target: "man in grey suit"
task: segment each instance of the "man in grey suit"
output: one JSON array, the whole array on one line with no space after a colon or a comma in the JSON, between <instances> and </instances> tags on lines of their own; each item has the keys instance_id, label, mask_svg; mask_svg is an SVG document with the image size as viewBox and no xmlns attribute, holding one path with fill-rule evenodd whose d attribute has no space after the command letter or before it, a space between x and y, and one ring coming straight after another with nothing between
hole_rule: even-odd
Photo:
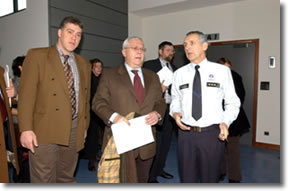
<instances>
[{"instance_id":1,"label":"man in grey suit","mask_svg":"<svg viewBox=\"0 0 288 191\"><path fill-rule=\"evenodd\" d=\"M122 53L125 59L125 63L119 65L103 71L103 73L94 99L92 108L96 113L106 124L104 135L103 146L107 145L107 133L111 131L110 126L113 123L125 122L129 123L127 118L125 116L131 112L134 112L140 115L148 115L145 120L147 124L152 126L152 131L155 138L155 129L154 125L160 122L164 115L166 107L164 99L162 98L161 85L158 76L153 72L146 69L142 69L145 49L142 39L138 37L129 37L123 42ZM154 142L129 151L123 154L125 159L120 162L124 163L125 169L120 169L125 172L121 178L121 182L132 183L148 183L149 172L156 150L156 144Z\"/></svg>"}]
</instances>

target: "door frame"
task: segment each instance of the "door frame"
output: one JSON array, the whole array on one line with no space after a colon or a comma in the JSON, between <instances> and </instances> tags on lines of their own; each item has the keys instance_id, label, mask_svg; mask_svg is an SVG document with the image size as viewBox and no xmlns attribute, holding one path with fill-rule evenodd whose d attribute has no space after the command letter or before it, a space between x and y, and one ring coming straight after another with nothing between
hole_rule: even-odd
<instances>
[{"instance_id":1,"label":"door frame","mask_svg":"<svg viewBox=\"0 0 288 191\"><path fill-rule=\"evenodd\" d=\"M269 149L280 150L280 145L270 144L258 142L256 141L257 121L257 113L258 93L258 85L259 57L259 46L260 40L258 39L248 39L246 40L236 40L228 41L214 42L210 42L209 44L210 46L225 45L229 44L246 43L253 43L255 44L254 61L254 81L253 104L253 115L252 134L252 146L256 147Z\"/></svg>"}]
</instances>

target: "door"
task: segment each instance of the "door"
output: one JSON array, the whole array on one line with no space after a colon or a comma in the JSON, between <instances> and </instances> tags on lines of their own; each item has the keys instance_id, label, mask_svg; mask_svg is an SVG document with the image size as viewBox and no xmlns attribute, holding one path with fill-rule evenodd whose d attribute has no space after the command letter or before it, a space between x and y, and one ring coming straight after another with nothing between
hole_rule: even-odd
<instances>
[{"instance_id":1,"label":"door","mask_svg":"<svg viewBox=\"0 0 288 191\"><path fill-rule=\"evenodd\" d=\"M253 132L256 128L257 107L255 107L257 102L257 83L255 83L255 79L257 82L258 76L258 40L243 40L239 41L235 41L223 42L211 43L207 51L207 59L211 61L217 62L220 57L226 57L231 61L232 65L232 69L242 76L242 78L246 94L245 99L243 106L245 112L247 116L251 127L250 131L242 136L240 140L240 144L246 144L251 145L255 141L254 137Z\"/></svg>"}]
</instances>

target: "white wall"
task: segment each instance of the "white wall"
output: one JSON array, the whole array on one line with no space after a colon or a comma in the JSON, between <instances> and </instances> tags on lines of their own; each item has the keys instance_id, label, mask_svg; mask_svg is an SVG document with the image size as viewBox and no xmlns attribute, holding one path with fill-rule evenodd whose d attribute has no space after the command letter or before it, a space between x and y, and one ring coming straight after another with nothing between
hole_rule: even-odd
<instances>
[{"instance_id":1,"label":"white wall","mask_svg":"<svg viewBox=\"0 0 288 191\"><path fill-rule=\"evenodd\" d=\"M49 45L48 24L48 0L27 0L27 9L17 13L0 18L0 65L5 66L6 64L11 65L13 60L16 56L20 56L25 55L30 48L40 47L44 47Z\"/></svg>"},{"instance_id":2,"label":"white wall","mask_svg":"<svg viewBox=\"0 0 288 191\"><path fill-rule=\"evenodd\" d=\"M220 41L248 39L260 38L259 61L259 88L261 81L270 81L270 91L262 91L258 90L257 125L256 142L280 145L280 2L269 0L248 0L238 2L203 8L189 10L142 18L129 18L129 35L136 34L143 37L147 50L145 60L157 58L157 48L159 43L164 40L168 40L175 44L182 44L186 33L192 30L199 30L205 33L220 33ZM276 69L268 69L268 56L276 56ZM264 136L264 131L269 131L271 136ZM129 17L134 15L130 13Z\"/></svg>"}]
</instances>

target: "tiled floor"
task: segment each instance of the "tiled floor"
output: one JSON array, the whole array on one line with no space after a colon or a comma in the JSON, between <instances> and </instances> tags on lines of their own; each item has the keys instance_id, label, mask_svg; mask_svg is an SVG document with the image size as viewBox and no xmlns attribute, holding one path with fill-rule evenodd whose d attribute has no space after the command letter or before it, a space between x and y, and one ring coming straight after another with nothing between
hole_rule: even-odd
<instances>
[{"instance_id":1,"label":"tiled floor","mask_svg":"<svg viewBox=\"0 0 288 191\"><path fill-rule=\"evenodd\" d=\"M246 145L241 145L241 154L242 176L243 178L242 183L280 183L280 153L279 151L256 148ZM158 181L162 183L179 183L180 181L178 173L177 148L177 138L173 136L173 139L168 156L166 163L165 171L166 171L174 175L174 178L170 180L159 177ZM97 171L92 172L88 170L87 166L88 164L88 160L80 159L76 173L76 178L79 183L97 183ZM228 183L227 177L220 183Z\"/></svg>"}]
</instances>

